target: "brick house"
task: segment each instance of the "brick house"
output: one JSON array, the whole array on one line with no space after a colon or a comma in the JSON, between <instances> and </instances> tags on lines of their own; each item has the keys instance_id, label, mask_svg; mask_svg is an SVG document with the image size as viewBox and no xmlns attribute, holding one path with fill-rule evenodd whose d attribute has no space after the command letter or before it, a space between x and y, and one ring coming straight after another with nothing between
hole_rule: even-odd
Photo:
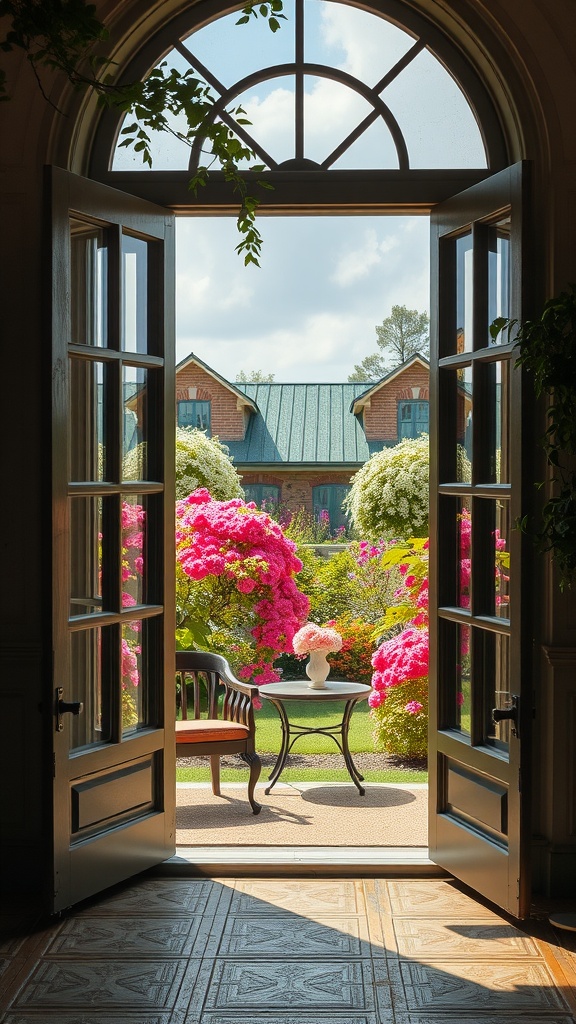
<instances>
[{"instance_id":1,"label":"brick house","mask_svg":"<svg viewBox=\"0 0 576 1024\"><path fill-rule=\"evenodd\" d=\"M247 498L256 501L270 500L294 511L302 507L317 518L321 510L328 510L332 531L345 524L342 501L349 488L351 478L372 454L401 440L428 431L429 363L423 356L415 355L375 383L231 383L191 353L176 367L176 411L178 426L196 426L217 437L227 445L236 467L240 473Z\"/></svg>"}]
</instances>

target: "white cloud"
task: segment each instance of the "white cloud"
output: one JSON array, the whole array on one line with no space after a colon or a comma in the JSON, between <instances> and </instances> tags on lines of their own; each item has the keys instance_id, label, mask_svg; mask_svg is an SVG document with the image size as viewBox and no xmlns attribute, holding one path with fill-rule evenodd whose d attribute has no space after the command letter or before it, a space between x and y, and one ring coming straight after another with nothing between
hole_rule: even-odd
<instances>
[{"instance_id":1,"label":"white cloud","mask_svg":"<svg viewBox=\"0 0 576 1024\"><path fill-rule=\"evenodd\" d=\"M428 308L428 218L382 217L323 217L297 218L263 217L259 223L265 238L261 269L245 268L234 251L237 236L234 218L202 218L177 222L179 286L177 313L177 361L193 352L230 380L241 370L259 369L275 373L277 381L345 381L354 365L376 349L375 325L381 323L396 303L421 310Z\"/></svg>"},{"instance_id":2,"label":"white cloud","mask_svg":"<svg viewBox=\"0 0 576 1024\"><path fill-rule=\"evenodd\" d=\"M338 284L345 287L353 284L370 273L374 267L382 265L384 254L395 248L399 242L393 237L382 241L378 240L376 229L365 231L363 242L361 246L348 252L339 259L331 278Z\"/></svg>"}]
</instances>

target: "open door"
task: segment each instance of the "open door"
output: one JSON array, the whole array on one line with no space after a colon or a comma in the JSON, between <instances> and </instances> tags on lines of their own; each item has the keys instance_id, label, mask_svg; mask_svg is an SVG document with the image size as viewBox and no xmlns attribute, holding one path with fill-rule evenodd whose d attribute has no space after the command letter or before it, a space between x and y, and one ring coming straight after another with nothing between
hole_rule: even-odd
<instances>
[{"instance_id":1,"label":"open door","mask_svg":"<svg viewBox=\"0 0 576 1024\"><path fill-rule=\"evenodd\" d=\"M523 318L523 214L527 167L516 164L435 208L432 216L431 459L430 589L430 857L450 873L516 917L525 917L529 909L529 850L531 675L526 655L522 603L522 534L514 525L523 513L522 374L515 366L517 355L506 332L494 340L488 327L496 317Z\"/></svg>"},{"instance_id":2,"label":"open door","mask_svg":"<svg viewBox=\"0 0 576 1024\"><path fill-rule=\"evenodd\" d=\"M168 211L56 168L48 169L51 220L51 327L53 530L53 788L54 912L66 907L173 855L175 844L174 643L174 350L173 217Z\"/></svg>"}]
</instances>

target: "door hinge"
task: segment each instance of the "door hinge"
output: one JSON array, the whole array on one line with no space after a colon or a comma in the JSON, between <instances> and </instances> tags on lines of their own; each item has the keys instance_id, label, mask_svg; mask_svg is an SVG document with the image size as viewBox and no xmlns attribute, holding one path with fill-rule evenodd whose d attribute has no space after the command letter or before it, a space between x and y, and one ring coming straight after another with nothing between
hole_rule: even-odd
<instances>
[{"instance_id":1,"label":"door hinge","mask_svg":"<svg viewBox=\"0 0 576 1024\"><path fill-rule=\"evenodd\" d=\"M53 777L55 780L56 776L56 756L54 751L53 753Z\"/></svg>"}]
</instances>

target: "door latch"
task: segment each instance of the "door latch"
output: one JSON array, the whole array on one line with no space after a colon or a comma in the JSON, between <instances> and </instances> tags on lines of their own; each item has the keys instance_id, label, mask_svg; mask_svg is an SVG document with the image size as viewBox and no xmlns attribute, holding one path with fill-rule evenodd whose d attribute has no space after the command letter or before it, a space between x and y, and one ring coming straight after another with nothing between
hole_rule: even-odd
<instances>
[{"instance_id":1,"label":"door latch","mask_svg":"<svg viewBox=\"0 0 576 1024\"><path fill-rule=\"evenodd\" d=\"M519 695L512 695L504 708L492 708L492 716L494 723L498 723L502 721L510 720L512 724L511 732L514 737L519 737L518 715Z\"/></svg>"},{"instance_id":2,"label":"door latch","mask_svg":"<svg viewBox=\"0 0 576 1024\"><path fill-rule=\"evenodd\" d=\"M77 716L83 712L84 706L82 702L76 701L68 702L63 699L63 688L59 686L56 690L56 702L55 706L56 718L56 731L60 732L64 730L63 714L71 714Z\"/></svg>"}]
</instances>

